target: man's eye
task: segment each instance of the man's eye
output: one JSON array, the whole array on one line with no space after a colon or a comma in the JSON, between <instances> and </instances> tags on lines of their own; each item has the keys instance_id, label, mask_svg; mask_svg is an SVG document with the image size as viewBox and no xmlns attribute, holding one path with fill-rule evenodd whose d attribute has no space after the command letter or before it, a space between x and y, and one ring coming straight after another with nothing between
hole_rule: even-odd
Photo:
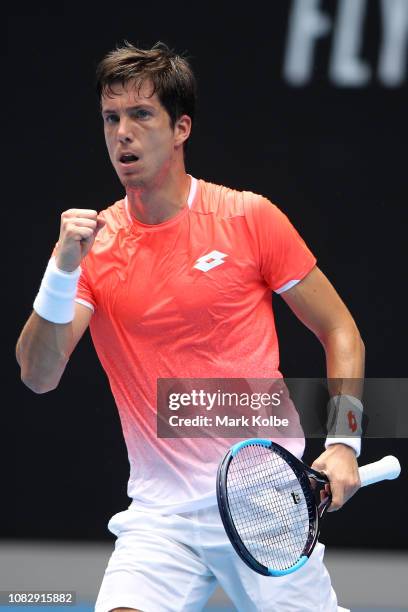
<instances>
[{"instance_id":1,"label":"man's eye","mask_svg":"<svg viewBox=\"0 0 408 612\"><path fill-rule=\"evenodd\" d=\"M119 119L117 115L113 115L113 114L111 115L106 115L105 118L105 122L109 124L117 123Z\"/></svg>"},{"instance_id":2,"label":"man's eye","mask_svg":"<svg viewBox=\"0 0 408 612\"><path fill-rule=\"evenodd\" d=\"M145 109L137 109L134 114L136 118L141 119L147 118L148 117L151 115L150 111L149 111Z\"/></svg>"}]
</instances>

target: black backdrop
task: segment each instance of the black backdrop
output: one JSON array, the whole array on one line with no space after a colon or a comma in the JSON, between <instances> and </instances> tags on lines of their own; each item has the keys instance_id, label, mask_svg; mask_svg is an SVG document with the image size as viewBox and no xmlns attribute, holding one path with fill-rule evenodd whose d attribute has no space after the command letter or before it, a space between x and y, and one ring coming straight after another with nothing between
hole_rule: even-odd
<instances>
[{"instance_id":1,"label":"black backdrop","mask_svg":"<svg viewBox=\"0 0 408 612\"><path fill-rule=\"evenodd\" d=\"M369 0L362 15L353 62L365 65L367 77L341 82L332 75L333 48L345 2L316 0L316 8L331 27L315 43L305 82L293 83L283 69L291 40L295 46L294 15L299 2L253 3L238 9L236 3L195 6L185 2L172 3L65 5L9 9L7 50L3 53L3 78L8 106L2 117L8 135L2 150L7 164L3 225L10 278L7 285L3 353L4 390L3 399L3 519L0 525L2 538L107 538L106 523L111 514L127 506L126 487L128 465L115 406L88 336L80 343L57 390L38 397L22 385L13 353L17 336L30 311L48 256L58 236L60 212L73 206L102 209L122 195L122 189L111 167L103 142L102 125L93 88L95 66L101 57L124 39L143 46L162 40L180 51L187 51L198 77L200 103L187 165L190 174L215 182L262 193L278 204L289 216L317 256L319 265L332 281L356 318L367 348L367 375L371 377L406 377L406 269L407 186L406 119L407 113L406 60L400 78L391 83L378 71L384 47L384 17L380 0ZM398 502L405 490L406 476L403 472L399 481L361 492L349 504L326 521L323 540L337 546L407 547L406 532ZM281 345L281 366L285 376L323 376L325 363L320 345L276 297L275 306ZM361 461L367 462L393 452L407 465L405 439L366 440ZM311 461L321 450L321 441L309 441L306 458ZM397 516L388 526L385 519L390 501ZM347 73L347 47L341 64Z\"/></svg>"}]
</instances>

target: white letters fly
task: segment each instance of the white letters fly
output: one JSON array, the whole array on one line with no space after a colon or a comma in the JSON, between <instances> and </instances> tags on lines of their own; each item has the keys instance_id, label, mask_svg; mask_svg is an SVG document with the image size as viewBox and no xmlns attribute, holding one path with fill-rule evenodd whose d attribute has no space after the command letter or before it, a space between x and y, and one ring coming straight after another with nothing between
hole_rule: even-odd
<instances>
[{"instance_id":1,"label":"white letters fly","mask_svg":"<svg viewBox=\"0 0 408 612\"><path fill-rule=\"evenodd\" d=\"M408 21L408 0L370 0L337 0L335 13L333 17L327 12L328 2L321 0L292 0L283 69L283 75L286 82L293 86L305 86L312 82L318 43L323 38L331 36L331 47L328 60L328 77L336 87L364 87L375 78L385 87L399 87L405 85L407 73ZM378 62L377 69L361 57L369 14L375 9L375 3L379 9L379 25L376 44L378 51Z\"/></svg>"}]
</instances>

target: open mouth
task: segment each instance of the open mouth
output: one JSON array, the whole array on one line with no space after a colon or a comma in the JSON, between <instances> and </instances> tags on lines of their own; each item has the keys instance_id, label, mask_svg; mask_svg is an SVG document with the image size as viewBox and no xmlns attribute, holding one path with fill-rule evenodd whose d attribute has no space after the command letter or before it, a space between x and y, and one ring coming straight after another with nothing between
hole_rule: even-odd
<instances>
[{"instance_id":1,"label":"open mouth","mask_svg":"<svg viewBox=\"0 0 408 612\"><path fill-rule=\"evenodd\" d=\"M120 162L124 164L130 164L135 162L138 161L139 158L136 156L132 154L123 154L119 159Z\"/></svg>"}]
</instances>

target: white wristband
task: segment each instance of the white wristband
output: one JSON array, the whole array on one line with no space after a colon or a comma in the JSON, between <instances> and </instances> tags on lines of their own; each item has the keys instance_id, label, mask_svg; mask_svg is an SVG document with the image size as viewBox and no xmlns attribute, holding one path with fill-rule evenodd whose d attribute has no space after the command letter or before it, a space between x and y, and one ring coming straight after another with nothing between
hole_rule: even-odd
<instances>
[{"instance_id":1,"label":"white wristband","mask_svg":"<svg viewBox=\"0 0 408 612\"><path fill-rule=\"evenodd\" d=\"M78 281L81 273L81 266L71 272L66 272L59 269L56 265L55 259L53 256L49 262L42 281L40 288L33 305L35 312L43 318L51 322L61 324L70 322L74 319L75 299Z\"/></svg>"},{"instance_id":2,"label":"white wristband","mask_svg":"<svg viewBox=\"0 0 408 612\"><path fill-rule=\"evenodd\" d=\"M331 398L328 404L329 417L328 422L328 435L325 444L326 450L330 445L337 444L344 444L354 449L357 457L361 454L361 445L363 405L359 399L353 396L347 395L338 395Z\"/></svg>"},{"instance_id":3,"label":"white wristband","mask_svg":"<svg viewBox=\"0 0 408 612\"><path fill-rule=\"evenodd\" d=\"M326 449L330 446L334 444L343 444L353 448L356 454L356 457L359 457L361 452L361 438L343 437L345 438L337 437L327 437L325 443L325 447Z\"/></svg>"}]
</instances>

